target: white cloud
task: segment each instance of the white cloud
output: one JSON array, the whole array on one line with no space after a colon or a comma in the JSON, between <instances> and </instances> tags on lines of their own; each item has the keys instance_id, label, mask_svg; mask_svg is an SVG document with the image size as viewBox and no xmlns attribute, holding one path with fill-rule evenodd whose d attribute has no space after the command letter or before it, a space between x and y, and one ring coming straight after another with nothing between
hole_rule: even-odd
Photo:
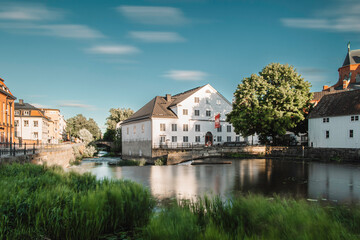
<instances>
[{"instance_id":1,"label":"white cloud","mask_svg":"<svg viewBox=\"0 0 360 240\"><path fill-rule=\"evenodd\" d=\"M189 20L185 18L181 10L177 8L169 7L161 7L139 6L121 6L117 8L118 11L131 20L144 24L163 25L177 25L184 24L189 22Z\"/></svg>"},{"instance_id":2,"label":"white cloud","mask_svg":"<svg viewBox=\"0 0 360 240\"><path fill-rule=\"evenodd\" d=\"M32 103L30 104L37 108L50 108L46 105L45 105L37 103Z\"/></svg>"},{"instance_id":3,"label":"white cloud","mask_svg":"<svg viewBox=\"0 0 360 240\"><path fill-rule=\"evenodd\" d=\"M59 107L64 107L77 108L81 108L90 110L94 110L95 108L94 106L80 103L76 101L63 101L59 103Z\"/></svg>"},{"instance_id":4,"label":"white cloud","mask_svg":"<svg viewBox=\"0 0 360 240\"><path fill-rule=\"evenodd\" d=\"M162 76L175 80L194 81L199 81L204 79L208 74L204 72L200 71L184 70L171 70L167 72Z\"/></svg>"},{"instance_id":5,"label":"white cloud","mask_svg":"<svg viewBox=\"0 0 360 240\"><path fill-rule=\"evenodd\" d=\"M89 49L87 49L87 52L97 54L120 55L127 55L139 53L140 51L139 49L133 46L125 45L101 45L99 46L95 46Z\"/></svg>"},{"instance_id":6,"label":"white cloud","mask_svg":"<svg viewBox=\"0 0 360 240\"><path fill-rule=\"evenodd\" d=\"M100 38L104 37L104 35L96 30L92 29L89 27L85 25L69 24L65 24L61 25L43 25L38 27L41 29L45 29L49 35L57 36L67 38L83 38L87 39Z\"/></svg>"},{"instance_id":7,"label":"white cloud","mask_svg":"<svg viewBox=\"0 0 360 240\"><path fill-rule=\"evenodd\" d=\"M165 32L145 31L134 31L129 33L130 37L146 42L181 42L185 41L185 39L175 32Z\"/></svg>"},{"instance_id":8,"label":"white cloud","mask_svg":"<svg viewBox=\"0 0 360 240\"><path fill-rule=\"evenodd\" d=\"M57 11L51 10L42 5L38 4L32 4L24 3L20 5L18 4L1 4L0 7L0 19L4 20L27 21L52 20L61 18L63 14L61 12Z\"/></svg>"},{"instance_id":9,"label":"white cloud","mask_svg":"<svg viewBox=\"0 0 360 240\"><path fill-rule=\"evenodd\" d=\"M40 35L46 35L67 38L84 39L88 39L101 38L106 37L102 33L89 27L85 25L67 24L54 24L48 25L28 23L0 23L0 28L5 29L8 31L18 33L22 33Z\"/></svg>"},{"instance_id":10,"label":"white cloud","mask_svg":"<svg viewBox=\"0 0 360 240\"><path fill-rule=\"evenodd\" d=\"M338 6L334 6L323 9L319 11L313 15L317 17L301 18L286 18L280 19L284 26L296 28L315 29L328 31L341 32L351 32L356 33L360 32L360 3L353 1L345 1L349 4L345 4L342 2L337 2Z\"/></svg>"}]
</instances>

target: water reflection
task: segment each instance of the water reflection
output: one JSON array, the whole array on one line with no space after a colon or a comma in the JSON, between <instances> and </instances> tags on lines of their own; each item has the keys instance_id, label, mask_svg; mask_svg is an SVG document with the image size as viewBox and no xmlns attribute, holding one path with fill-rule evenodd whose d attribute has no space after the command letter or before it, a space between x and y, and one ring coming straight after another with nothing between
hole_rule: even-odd
<instances>
[{"instance_id":1,"label":"water reflection","mask_svg":"<svg viewBox=\"0 0 360 240\"><path fill-rule=\"evenodd\" d=\"M90 171L100 179L104 177L122 179L129 179L142 184L148 187L154 196L161 199L173 197L189 199L206 194L214 194L226 197L234 194L245 193L257 193L269 196L274 194L305 198L325 198L330 200L347 201L358 201L360 198L360 166L334 164L314 163L309 163L263 159L251 159L249 160L238 160L232 161L232 164L216 165L201 165L193 166L189 165L173 166L116 167L108 166L106 162L101 165L96 165L91 161L84 161L80 166L73 168L80 172Z\"/></svg>"}]
</instances>

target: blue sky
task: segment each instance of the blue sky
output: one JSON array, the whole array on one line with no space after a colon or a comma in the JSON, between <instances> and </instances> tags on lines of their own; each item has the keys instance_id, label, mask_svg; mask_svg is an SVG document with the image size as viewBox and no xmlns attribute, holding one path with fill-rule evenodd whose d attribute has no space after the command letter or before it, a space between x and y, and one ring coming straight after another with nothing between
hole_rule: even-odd
<instances>
[{"instance_id":1,"label":"blue sky","mask_svg":"<svg viewBox=\"0 0 360 240\"><path fill-rule=\"evenodd\" d=\"M320 91L322 86L336 83L338 76L337 69L341 66L347 51L347 42L351 41L351 49L360 48L360 2L349 0L310 1L270 0L166 0L123 1L119 0L95 1L91 0L85 1L64 0L60 1L0 1L0 75L16 97L30 103L60 109L67 119L79 113L94 118L103 129L109 109L121 107L137 110L156 95L174 94L209 83L230 101L237 86L242 79L260 71L263 67L272 62L288 63L296 67L298 71L307 81L311 82L313 91Z\"/></svg>"}]
</instances>

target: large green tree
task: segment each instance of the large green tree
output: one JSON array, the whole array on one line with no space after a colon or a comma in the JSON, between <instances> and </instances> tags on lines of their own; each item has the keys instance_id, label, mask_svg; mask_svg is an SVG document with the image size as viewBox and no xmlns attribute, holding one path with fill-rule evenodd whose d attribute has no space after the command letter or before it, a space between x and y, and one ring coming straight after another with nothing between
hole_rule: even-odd
<instances>
[{"instance_id":1,"label":"large green tree","mask_svg":"<svg viewBox=\"0 0 360 240\"><path fill-rule=\"evenodd\" d=\"M86 129L93 135L94 139L99 139L101 136L101 131L97 124L92 118L86 119L81 113L67 120L66 132L72 137L79 137L79 131L82 129Z\"/></svg>"},{"instance_id":2,"label":"large green tree","mask_svg":"<svg viewBox=\"0 0 360 240\"><path fill-rule=\"evenodd\" d=\"M134 112L132 109L128 108L129 109L123 108L111 108L109 111L110 115L107 118L107 123L106 121L107 129L104 135L104 140L113 141L120 141L121 137L121 133L120 130L116 130L116 124L121 121L123 121L130 117Z\"/></svg>"},{"instance_id":3,"label":"large green tree","mask_svg":"<svg viewBox=\"0 0 360 240\"><path fill-rule=\"evenodd\" d=\"M236 133L239 133L244 136L248 136L258 134L261 140L267 141L271 137L275 145L277 137L284 135L287 131L295 128L305 120L305 115L310 105L309 102L312 98L310 91L311 84L301 77L293 66L285 65L277 63L271 63L264 68L258 74L252 74L250 77L244 78L241 84L239 84L234 94L233 110L227 116L227 121L233 125Z\"/></svg>"}]
</instances>

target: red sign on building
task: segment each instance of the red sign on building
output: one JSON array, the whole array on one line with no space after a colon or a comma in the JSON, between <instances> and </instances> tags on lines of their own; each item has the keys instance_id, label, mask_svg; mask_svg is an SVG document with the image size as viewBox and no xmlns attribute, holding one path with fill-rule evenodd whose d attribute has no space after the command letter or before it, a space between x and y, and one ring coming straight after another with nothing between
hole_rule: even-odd
<instances>
[{"instance_id":1,"label":"red sign on building","mask_svg":"<svg viewBox=\"0 0 360 240\"><path fill-rule=\"evenodd\" d=\"M220 128L220 113L216 115L215 116L215 128Z\"/></svg>"}]
</instances>

